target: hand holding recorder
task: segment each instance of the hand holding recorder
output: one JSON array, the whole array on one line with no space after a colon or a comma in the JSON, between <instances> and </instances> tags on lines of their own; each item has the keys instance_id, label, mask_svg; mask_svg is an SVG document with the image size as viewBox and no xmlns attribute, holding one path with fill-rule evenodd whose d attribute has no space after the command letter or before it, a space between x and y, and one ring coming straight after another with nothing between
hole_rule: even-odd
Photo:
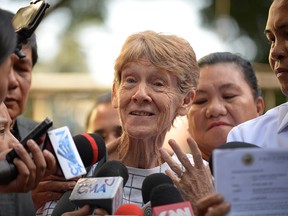
<instances>
[{"instance_id":1,"label":"hand holding recorder","mask_svg":"<svg viewBox=\"0 0 288 216\"><path fill-rule=\"evenodd\" d=\"M51 127L52 123L50 119L47 118L30 132L19 144L14 146L12 150L10 149L0 154L0 173L0 192L26 192L34 188L44 176L52 174L56 171L56 160L52 153L51 153L46 150L42 151L38 145L33 139L37 140L38 139L45 134L49 127ZM4 159L6 156L6 160Z\"/></svg>"}]
</instances>

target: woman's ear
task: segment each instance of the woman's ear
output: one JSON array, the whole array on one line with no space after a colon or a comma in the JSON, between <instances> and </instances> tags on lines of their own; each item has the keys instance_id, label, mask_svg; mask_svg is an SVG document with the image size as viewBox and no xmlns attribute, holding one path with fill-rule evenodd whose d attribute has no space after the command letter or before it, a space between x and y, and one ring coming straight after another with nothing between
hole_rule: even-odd
<instances>
[{"instance_id":1,"label":"woman's ear","mask_svg":"<svg viewBox=\"0 0 288 216\"><path fill-rule=\"evenodd\" d=\"M182 102L178 109L178 115L182 116L187 115L188 112L191 106L196 93L195 90L191 90L191 92L190 90L182 100Z\"/></svg>"},{"instance_id":2,"label":"woman's ear","mask_svg":"<svg viewBox=\"0 0 288 216\"><path fill-rule=\"evenodd\" d=\"M256 105L258 116L262 115L264 112L264 106L265 108L264 104L264 100L260 95L256 100Z\"/></svg>"},{"instance_id":3,"label":"woman's ear","mask_svg":"<svg viewBox=\"0 0 288 216\"><path fill-rule=\"evenodd\" d=\"M117 88L115 83L113 83L112 92L112 105L114 108L118 108L118 101Z\"/></svg>"}]
</instances>

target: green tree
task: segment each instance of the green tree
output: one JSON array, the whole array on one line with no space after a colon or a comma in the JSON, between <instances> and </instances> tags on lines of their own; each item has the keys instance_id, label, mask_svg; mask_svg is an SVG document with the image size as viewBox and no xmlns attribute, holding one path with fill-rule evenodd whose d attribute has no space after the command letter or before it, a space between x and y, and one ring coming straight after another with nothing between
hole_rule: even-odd
<instances>
[{"instance_id":1,"label":"green tree","mask_svg":"<svg viewBox=\"0 0 288 216\"><path fill-rule=\"evenodd\" d=\"M229 16L239 24L240 30L240 35L247 35L253 40L256 45L257 49L257 53L254 61L261 63L268 63L269 45L266 38L265 39L264 31L267 18L268 12L269 7L272 1L270 0L211 0L209 4L201 11L203 16L203 23L207 28L214 29L216 28L215 23L216 20L224 16Z\"/></svg>"}]
</instances>

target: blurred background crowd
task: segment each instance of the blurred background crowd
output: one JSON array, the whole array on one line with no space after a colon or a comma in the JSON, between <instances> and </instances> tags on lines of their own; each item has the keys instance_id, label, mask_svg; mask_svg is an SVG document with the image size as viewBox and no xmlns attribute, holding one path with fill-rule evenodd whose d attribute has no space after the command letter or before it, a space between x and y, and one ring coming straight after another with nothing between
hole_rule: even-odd
<instances>
[{"instance_id":1,"label":"blurred background crowd","mask_svg":"<svg viewBox=\"0 0 288 216\"><path fill-rule=\"evenodd\" d=\"M113 78L113 64L126 37L132 33L149 29L159 32L167 32L181 36L190 42L196 53L198 59L209 53L219 51L228 51L241 54L245 58L253 62L265 102L265 110L282 103L286 100L279 89L278 83L268 64L269 45L263 33L267 17L270 0L157 0L87 0L83 1L73 0L46 0L50 5L45 17L36 31L39 54L39 59L33 71L33 76L28 105L24 115L25 116L41 122L47 115L53 119L55 127L67 125L73 134L84 132L86 118L97 97L103 93L111 90ZM15 13L20 8L28 5L29 0L0 0L1 8L9 10Z\"/></svg>"}]
</instances>

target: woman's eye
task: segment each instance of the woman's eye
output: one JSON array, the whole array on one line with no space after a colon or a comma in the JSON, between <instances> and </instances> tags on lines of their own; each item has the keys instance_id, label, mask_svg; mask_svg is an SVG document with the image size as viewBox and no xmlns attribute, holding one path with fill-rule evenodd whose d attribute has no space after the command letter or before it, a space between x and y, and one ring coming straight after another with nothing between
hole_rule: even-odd
<instances>
[{"instance_id":1,"label":"woman's eye","mask_svg":"<svg viewBox=\"0 0 288 216\"><path fill-rule=\"evenodd\" d=\"M268 43L270 44L274 43L275 39L275 38L270 36L266 36Z\"/></svg>"},{"instance_id":2,"label":"woman's eye","mask_svg":"<svg viewBox=\"0 0 288 216\"><path fill-rule=\"evenodd\" d=\"M135 81L136 80L132 78L128 78L124 80L126 80L126 83L134 83Z\"/></svg>"},{"instance_id":3,"label":"woman's eye","mask_svg":"<svg viewBox=\"0 0 288 216\"><path fill-rule=\"evenodd\" d=\"M0 134L4 134L5 132L5 128L1 127L0 130Z\"/></svg>"},{"instance_id":4,"label":"woman's eye","mask_svg":"<svg viewBox=\"0 0 288 216\"><path fill-rule=\"evenodd\" d=\"M227 95L222 97L225 99L231 99L237 96L238 95Z\"/></svg>"},{"instance_id":5,"label":"woman's eye","mask_svg":"<svg viewBox=\"0 0 288 216\"><path fill-rule=\"evenodd\" d=\"M154 85L160 87L164 86L164 83L159 81L158 82L154 82Z\"/></svg>"}]
</instances>

